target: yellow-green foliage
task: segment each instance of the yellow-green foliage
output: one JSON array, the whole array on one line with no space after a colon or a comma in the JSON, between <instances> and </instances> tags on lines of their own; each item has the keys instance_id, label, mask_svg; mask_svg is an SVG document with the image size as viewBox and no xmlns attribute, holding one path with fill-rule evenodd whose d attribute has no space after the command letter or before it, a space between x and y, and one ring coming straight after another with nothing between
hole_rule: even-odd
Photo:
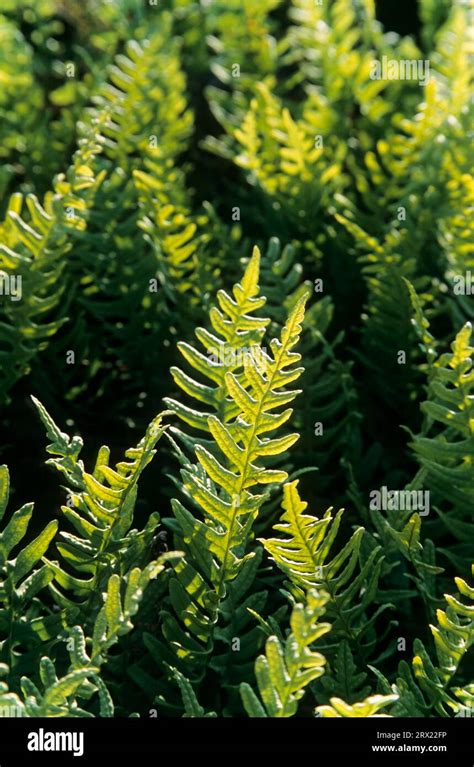
<instances>
[{"instance_id":1,"label":"yellow-green foliage","mask_svg":"<svg viewBox=\"0 0 474 767\"><path fill-rule=\"evenodd\" d=\"M2 0L0 20L0 709L30 717L184 716L189 717L466 717L472 709L474 432L473 316L472 27L467 0L419 0L419 27L401 35L402 11L390 23L390 9L372 0L163 0L157 4L134 0ZM383 77L377 69L383 60L413 63L412 76ZM46 431L46 470L37 456L43 426Z\"/></svg>"}]
</instances>

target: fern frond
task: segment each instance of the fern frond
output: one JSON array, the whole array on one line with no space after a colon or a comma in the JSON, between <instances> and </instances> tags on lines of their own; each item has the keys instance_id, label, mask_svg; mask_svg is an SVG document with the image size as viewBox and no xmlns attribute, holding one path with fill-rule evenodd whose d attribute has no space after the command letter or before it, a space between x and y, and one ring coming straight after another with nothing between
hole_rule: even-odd
<instances>
[{"instance_id":1,"label":"fern frond","mask_svg":"<svg viewBox=\"0 0 474 767\"><path fill-rule=\"evenodd\" d=\"M177 52L177 42L171 35L172 19L170 13L162 12L158 24L150 37L141 42L129 41L126 46L125 53L117 56L114 64L109 69L109 79L94 99L99 111L106 110L110 113L110 119L105 129L106 142L105 153L114 163L126 169L136 153L153 156L153 150L159 146L165 147L169 157L174 157L185 149L192 123L192 113L187 107L184 93L185 81Z\"/></svg>"},{"instance_id":2,"label":"fern frond","mask_svg":"<svg viewBox=\"0 0 474 767\"><path fill-rule=\"evenodd\" d=\"M20 684L22 696L10 691L6 683L0 682L0 712L5 706L17 713L9 715L35 717L94 716L89 701L94 694L98 694L98 716L114 716L114 706L110 693L101 677L101 667L106 663L109 649L134 628L131 619L137 612L145 590L150 582L164 569L165 556L157 560L149 563L143 570L137 567L133 568L121 578L115 574L109 578L105 592L101 596L102 606L95 618L91 637L86 637L82 626L76 625L65 629L64 633L70 657L70 665L64 676L58 677L55 664L47 655L39 661L38 675L42 690L28 677L22 677ZM87 710L81 707L80 699L87 702Z\"/></svg>"},{"instance_id":3,"label":"fern frond","mask_svg":"<svg viewBox=\"0 0 474 767\"><path fill-rule=\"evenodd\" d=\"M285 388L298 378L303 369L293 367L300 359L300 355L292 351L299 338L304 312L304 298L296 305L282 331L281 340L273 339L270 343L271 355L264 352L258 355L256 360L244 360L245 378L252 384L249 392L243 387L234 373L225 372L225 382L229 394L239 414L230 427L211 414L208 421L209 429L221 452L227 458L225 466L203 446L196 445L196 455L208 478L225 493L226 500L209 490L195 472L185 478L190 482L189 493L200 504L207 518L217 525L217 529L203 522L196 527L200 536L205 532L209 549L221 564L218 593L226 581L236 576L240 560L232 554L232 549L242 546L263 499L250 493L250 488L284 480L287 472L267 469L257 463L259 459L280 454L295 442L299 435L293 434L280 438L270 438L268 434L285 423L291 415L290 409L274 413L275 409L291 402L299 392ZM179 519L180 509L177 503L174 511Z\"/></svg>"},{"instance_id":4,"label":"fern frond","mask_svg":"<svg viewBox=\"0 0 474 767\"><path fill-rule=\"evenodd\" d=\"M474 591L462 578L456 578L455 583L459 593L454 596L445 593L446 609L437 611L437 625L429 625L433 636L436 655L436 661L420 640L416 639L414 643L415 655L412 662L412 669L403 661L399 667L399 675L392 689L400 697L393 711L398 716L429 716L434 710L438 716L462 715L465 708L465 700L469 700L469 690L464 691L453 684L460 665L467 655L474 640L474 607L472 603Z\"/></svg>"},{"instance_id":5,"label":"fern frond","mask_svg":"<svg viewBox=\"0 0 474 767\"><path fill-rule=\"evenodd\" d=\"M198 463L189 465L182 472L185 490L200 517L192 515L179 500L173 500L173 511L178 524L175 528L176 542L185 553L185 558L178 564L170 581L170 599L175 615L184 622L185 632L170 613L166 615L163 630L170 647L194 669L194 674L202 675L204 659L212 647L213 636L219 617L220 606L227 593L227 584L235 579L253 553L245 553L253 525L266 496L252 492L252 488L259 489L270 483L285 481L287 474L283 471L264 468L267 457L281 454L295 442L297 435L293 434L279 438L270 438L269 434L287 422L292 413L291 408L279 409L292 401L299 391L286 388L301 375L302 368L296 366L301 356L292 350L299 339L304 313L305 297L294 307L282 331L280 340L272 339L268 353L256 345L257 354L244 361L245 388L234 373L227 371L224 378L228 396L234 407L234 421L225 423L216 416L210 416L208 422L210 432L217 446L216 456L202 445L197 444L195 450ZM255 290L255 272L248 269L241 286L237 286L236 297Z\"/></svg>"},{"instance_id":6,"label":"fern frond","mask_svg":"<svg viewBox=\"0 0 474 767\"><path fill-rule=\"evenodd\" d=\"M65 477L69 489L68 505L61 507L64 517L74 530L74 534L63 531L59 534L57 549L67 568L72 568L74 575L55 562L47 562L54 574L54 583L50 587L57 602L63 607L71 604L69 593L78 601L73 602L89 609L113 574L117 576L126 572L132 564L143 564L147 559L159 521L157 513L151 514L142 532L131 529L140 475L156 454L155 447L166 427L161 424L163 413L156 417L151 423L144 437L137 446L126 451L126 460L118 463L115 469L109 466L109 450L105 445L100 449L93 473L88 473L79 457L83 444L81 437L71 438L59 429L39 401L33 398L52 444L47 447L48 452L55 457L48 459L47 463L53 466Z\"/></svg>"},{"instance_id":7,"label":"fern frond","mask_svg":"<svg viewBox=\"0 0 474 767\"><path fill-rule=\"evenodd\" d=\"M226 374L236 373L241 375L246 359L252 355L253 348L257 347L262 338L269 320L252 315L265 304L265 298L259 296L258 282L259 278L260 254L258 248L254 248L253 254L246 268L242 281L234 286L232 298L222 289L217 295L219 305L212 308L209 315L212 331L201 328L196 329L196 337L204 349L204 353L187 343L180 342L177 347L190 366L204 378L206 383L196 380L177 367L170 368L175 382L192 399L207 406L205 412L169 397L164 402L187 424L202 431L210 432L209 416L214 415L225 424L241 411L241 406L228 397Z\"/></svg>"},{"instance_id":8,"label":"fern frond","mask_svg":"<svg viewBox=\"0 0 474 767\"><path fill-rule=\"evenodd\" d=\"M254 717L264 717L269 716L281 718L295 715L299 701L303 696L308 685L324 673L325 657L319 653L312 650L311 645L322 636L331 630L331 624L319 622L325 611L327 597L324 593L311 590L306 595L305 602L296 604L293 608L290 621L291 631L283 644L274 635L268 639L265 646L265 654L258 657L255 664L255 673L261 700L257 696L252 687L247 683L243 683L240 688L243 702L248 715Z\"/></svg>"},{"instance_id":9,"label":"fern frond","mask_svg":"<svg viewBox=\"0 0 474 767\"><path fill-rule=\"evenodd\" d=\"M93 717L92 713L79 706L76 697L80 689L87 681L91 683L100 669L92 667L70 671L61 678L57 677L54 663L45 655L40 662L40 673L42 677L42 690L27 677L21 679L22 696L9 691L6 683L0 683L0 710L7 710L11 716L32 717ZM102 692L105 686L102 681L101 686Z\"/></svg>"},{"instance_id":10,"label":"fern frond","mask_svg":"<svg viewBox=\"0 0 474 767\"><path fill-rule=\"evenodd\" d=\"M328 664L324 675L320 681L320 685L325 694L332 699L336 698L344 700L348 704L352 704L366 697L370 691L370 686L365 686L361 687L367 679L367 674L364 672L358 672L350 646L348 642L345 640L341 642L333 663ZM320 695L319 690L315 696L319 701Z\"/></svg>"},{"instance_id":11,"label":"fern frond","mask_svg":"<svg viewBox=\"0 0 474 767\"><path fill-rule=\"evenodd\" d=\"M300 383L306 396L298 401L295 416L295 424L302 435L294 458L296 467L314 466L319 469L313 480L317 497L325 499L329 488L345 483L345 467L349 465L358 471L361 451L361 404L352 368L354 363L345 361L340 357L344 339L343 331L332 340L328 341L328 329L333 319L334 305L328 296L313 305L308 313L308 322L302 337L302 354L307 363ZM344 491L338 496L345 504Z\"/></svg>"},{"instance_id":12,"label":"fern frond","mask_svg":"<svg viewBox=\"0 0 474 767\"><path fill-rule=\"evenodd\" d=\"M431 503L443 524L460 544L459 554L453 549L442 548L443 554L453 560L456 566L465 567L465 555L461 545L471 540L470 508L473 501L473 477L472 458L474 442L472 393L474 385L474 375L472 368L471 324L467 323L459 332L451 346L452 351L441 355L432 361L429 371L428 388L428 398L420 405L426 421L420 434L412 435L410 446L420 466L420 470L412 483L413 488L427 487L431 495ZM438 538L439 532L434 528L433 532Z\"/></svg>"},{"instance_id":13,"label":"fern frond","mask_svg":"<svg viewBox=\"0 0 474 767\"><path fill-rule=\"evenodd\" d=\"M279 332L286 319L286 314L299 299L306 293L310 293L312 286L309 280L303 280L303 265L296 260L297 253L293 245L288 244L282 249L280 241L277 237L271 237L266 250L261 260L261 267L260 288L262 293L266 298L266 310L273 321L268 331L273 335ZM307 324L311 310L306 315L305 324Z\"/></svg>"},{"instance_id":14,"label":"fern frond","mask_svg":"<svg viewBox=\"0 0 474 767\"><path fill-rule=\"evenodd\" d=\"M377 613L369 619L365 612L375 597L383 560L380 545L366 549L364 542L364 527L358 527L349 540L331 560L329 557L340 526L343 509L332 517L332 509L328 509L322 518L305 515L307 504L300 499L297 489L298 480L284 485L283 515L274 528L286 537L262 539L263 545L277 565L289 578L299 596L311 588L323 589L328 595L327 614L333 625L332 634L338 633L352 642L355 647L362 649L361 641L364 633L372 629Z\"/></svg>"},{"instance_id":15,"label":"fern frond","mask_svg":"<svg viewBox=\"0 0 474 767\"><path fill-rule=\"evenodd\" d=\"M59 367L68 376L71 399L82 392L95 397L108 392L112 383L118 381L129 390L138 387L129 371L140 365L150 389L162 380L157 372L163 364L164 350L174 336L174 325L180 327L178 311L171 317L164 298L162 282L166 277L141 228L144 212L134 174L165 177L167 195L177 187L184 193L183 173L176 166L178 156L187 149L192 129L193 117L186 98L186 84L176 40L171 33L173 25L171 15L165 12L155 18L147 33L140 27L142 39L130 41L108 70L107 82L101 84L93 99L94 107L84 110L78 123L79 136L95 121L103 118L102 137L104 152L94 164L94 171L108 174L96 199L91 224L86 237L77 238L69 271L71 282L68 293L73 320L61 333L61 344L48 355L50 373L47 384L55 391L54 371ZM75 349L83 365L64 367L64 354L67 349ZM146 353L137 351L137 335L147 347ZM98 322L104 330L98 337L94 330ZM178 205L178 198L172 195L167 204ZM176 296L176 281L168 287Z\"/></svg>"},{"instance_id":16,"label":"fern frond","mask_svg":"<svg viewBox=\"0 0 474 767\"><path fill-rule=\"evenodd\" d=\"M0 533L0 661L7 664L13 677L26 670L30 671L33 659L41 642L53 639L61 628L66 617L65 613L53 615L43 607L39 598L39 593L50 584L54 576L52 569L41 561L57 532L58 524L56 520L50 521L42 531L28 544L18 548L27 533L33 510L33 504L29 502L14 512ZM0 522L4 516L9 498L9 472L7 466L0 466Z\"/></svg>"},{"instance_id":17,"label":"fern frond","mask_svg":"<svg viewBox=\"0 0 474 767\"><path fill-rule=\"evenodd\" d=\"M365 124L369 122L376 125L384 119L389 111L391 98L383 98L387 83L370 79L370 63L382 45L382 32L375 20L375 8L372 0L361 2L347 2L339 0L327 5L314 3L309 0L293 0L289 18L296 23L287 30L286 47L287 51L283 61L297 65L298 71L288 84L301 83L313 102L320 132L328 136L337 134L348 136L356 119L354 112L356 104L360 115L358 119ZM351 120L340 121L340 114L351 114Z\"/></svg>"},{"instance_id":18,"label":"fern frond","mask_svg":"<svg viewBox=\"0 0 474 767\"><path fill-rule=\"evenodd\" d=\"M9 300L2 300L0 331L1 350L0 355L0 402L7 398L9 390L16 380L29 371L31 361L37 353L46 347L50 338L55 335L63 323L64 318L54 316L64 291L61 281L66 265L64 256L71 249L74 232L86 229L87 215L98 188L103 179L103 174L94 172L91 166L95 156L102 151L100 132L101 119L92 123L78 150L66 175L61 174L56 177L53 190L46 195L42 206L34 194L26 197L26 209L22 213L23 195L15 194L10 199L5 221L0 226L0 273L3 280L10 281ZM11 281L16 281L19 290L13 291Z\"/></svg>"},{"instance_id":19,"label":"fern frond","mask_svg":"<svg viewBox=\"0 0 474 767\"><path fill-rule=\"evenodd\" d=\"M176 167L169 163L145 160L148 172L134 170L133 177L143 215L138 224L147 242L151 245L158 267L156 272L160 287L171 307L164 305L163 312L167 309L175 322L185 329L185 315L191 314L194 326L199 312L208 311L210 297L220 280L220 262L226 260L227 252L218 246L217 237L219 224L209 203L197 215L191 211L190 201L185 190L184 177ZM172 310L180 316L173 317ZM182 306L186 295L186 307Z\"/></svg>"},{"instance_id":20,"label":"fern frond","mask_svg":"<svg viewBox=\"0 0 474 767\"><path fill-rule=\"evenodd\" d=\"M229 696L227 707L230 711L239 706L238 688L241 682L248 679L253 670L254 659L261 650L266 636L270 635L274 630L262 631L262 615L267 614L272 627L278 626L282 616L286 611L286 605L279 608L271 615L272 600L267 585L263 580L262 560L263 549L259 547L254 551L254 556L245 562L236 578L227 585L226 597L220 604L220 619L215 631L216 642L210 666L225 681Z\"/></svg>"},{"instance_id":21,"label":"fern frond","mask_svg":"<svg viewBox=\"0 0 474 767\"><path fill-rule=\"evenodd\" d=\"M208 139L205 145L210 151L224 155L245 171L249 185L258 195L268 199L273 208L301 238L311 238L321 231L319 211L323 209L335 193L343 190L347 182L341 163L341 153L328 146L323 148L315 139L315 131L306 112L300 117L294 115L268 87L265 83L260 82L243 118L237 125L226 125L228 134L218 141Z\"/></svg>"},{"instance_id":22,"label":"fern frond","mask_svg":"<svg viewBox=\"0 0 474 767\"><path fill-rule=\"evenodd\" d=\"M422 20L422 35L428 50L433 50L435 35L446 21L452 4L447 0L421 0L420 5L420 16Z\"/></svg>"},{"instance_id":23,"label":"fern frond","mask_svg":"<svg viewBox=\"0 0 474 767\"><path fill-rule=\"evenodd\" d=\"M45 132L42 126L45 103L45 98L35 76L35 60L34 49L28 42L19 25L2 13L0 17L0 70L2 74L2 87L0 97L0 156L2 164L0 172L0 199L3 203L4 196L16 174L20 175L26 173L29 180L33 177L37 177L39 161L43 161L47 145Z\"/></svg>"},{"instance_id":24,"label":"fern frond","mask_svg":"<svg viewBox=\"0 0 474 767\"><path fill-rule=\"evenodd\" d=\"M231 0L225 3L216 3L204 7L202 22L205 26L207 33L207 41L210 51L208 66L213 76L219 82L219 87L212 85L206 86L205 93L211 110L218 121L227 128L231 125L237 126L248 108L249 101L261 81L273 89L278 87L277 70L280 64L280 47L276 37L279 22L271 15L281 4L281 0L261 0L257 5L247 0Z\"/></svg>"},{"instance_id":25,"label":"fern frond","mask_svg":"<svg viewBox=\"0 0 474 767\"><path fill-rule=\"evenodd\" d=\"M199 703L191 683L176 669L171 669L174 677L179 687L182 696L185 713L184 712L183 717L217 717L216 713L212 711L206 713L204 708Z\"/></svg>"}]
</instances>

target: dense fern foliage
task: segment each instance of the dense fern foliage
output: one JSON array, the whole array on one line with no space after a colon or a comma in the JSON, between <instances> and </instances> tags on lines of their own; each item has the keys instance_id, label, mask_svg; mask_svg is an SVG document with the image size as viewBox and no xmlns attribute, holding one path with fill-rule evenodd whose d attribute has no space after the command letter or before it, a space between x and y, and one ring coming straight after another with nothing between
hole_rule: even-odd
<instances>
[{"instance_id":1,"label":"dense fern foliage","mask_svg":"<svg viewBox=\"0 0 474 767\"><path fill-rule=\"evenodd\" d=\"M474 282L472 142L473 29L466 0L418 0L419 30L411 37L381 26L373 0L163 0L83 0L3 0L0 18L0 486L0 714L5 716L430 717L471 716L474 705L473 507L474 503Z\"/></svg>"}]
</instances>

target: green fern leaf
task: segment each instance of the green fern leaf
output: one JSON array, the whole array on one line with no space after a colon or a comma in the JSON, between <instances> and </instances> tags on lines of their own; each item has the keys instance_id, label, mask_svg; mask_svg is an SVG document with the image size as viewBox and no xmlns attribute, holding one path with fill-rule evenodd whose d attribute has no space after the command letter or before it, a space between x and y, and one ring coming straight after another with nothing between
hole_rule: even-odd
<instances>
[{"instance_id":1,"label":"green fern leaf","mask_svg":"<svg viewBox=\"0 0 474 767\"><path fill-rule=\"evenodd\" d=\"M265 646L265 655L260 655L255 664L255 673L262 704L249 684L243 683L240 688L243 702L249 716L291 717L296 713L299 700L303 697L306 686L324 673L325 657L310 649L311 644L331 629L330 624L318 622L324 612L327 597L324 593L313 590L308 592L305 603L294 605L291 617L291 632L283 644L274 636L268 639Z\"/></svg>"}]
</instances>

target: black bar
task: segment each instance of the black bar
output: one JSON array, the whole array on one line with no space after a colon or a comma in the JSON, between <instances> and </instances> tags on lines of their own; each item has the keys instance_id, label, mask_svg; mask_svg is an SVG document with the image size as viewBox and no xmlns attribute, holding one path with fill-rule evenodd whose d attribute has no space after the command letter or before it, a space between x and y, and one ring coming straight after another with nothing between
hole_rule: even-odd
<instances>
[{"instance_id":1,"label":"black bar","mask_svg":"<svg viewBox=\"0 0 474 767\"><path fill-rule=\"evenodd\" d=\"M471 767L474 763L472 743L473 722L470 718L403 719L399 718L329 719L296 717L289 719L268 719L210 718L100 719L78 718L56 719L0 719L0 767L14 767L25 764L96 764L98 760L119 755L122 760L139 759L133 767L143 764L142 758L167 754L239 754L250 753L262 756L276 752L287 755L314 754L316 767L321 757L354 758L380 764L416 764L449 763L461 767ZM72 751L30 751L28 745L56 745L56 737L48 733L83 733L83 755L73 756ZM80 741L64 738L62 742L80 752ZM374 750L374 746L396 748Z\"/></svg>"}]
</instances>

